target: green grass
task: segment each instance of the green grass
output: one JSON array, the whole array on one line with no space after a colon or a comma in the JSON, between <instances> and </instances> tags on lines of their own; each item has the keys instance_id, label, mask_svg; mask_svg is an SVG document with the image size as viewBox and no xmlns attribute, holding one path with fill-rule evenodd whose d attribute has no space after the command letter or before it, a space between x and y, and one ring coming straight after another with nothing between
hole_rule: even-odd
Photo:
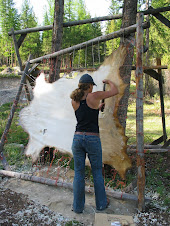
<instances>
[{"instance_id":1,"label":"green grass","mask_svg":"<svg viewBox=\"0 0 170 226\"><path fill-rule=\"evenodd\" d=\"M159 99L153 99L149 101L144 101L143 109L144 109L143 113L144 133L144 142L145 144L149 144L163 135L162 122L161 112L161 108ZM136 142L136 103L134 98L133 100L131 100L129 105L128 107L127 122L126 131L126 135L129 139L128 140L128 144L135 144ZM170 133L170 110L169 112L170 106L170 98L166 98L164 100L165 114L165 118L166 130L168 136Z\"/></svg>"},{"instance_id":2,"label":"green grass","mask_svg":"<svg viewBox=\"0 0 170 226\"><path fill-rule=\"evenodd\" d=\"M0 74L0 78L15 78L13 77L21 78L21 76L17 74L12 73L10 74Z\"/></svg>"},{"instance_id":3,"label":"green grass","mask_svg":"<svg viewBox=\"0 0 170 226\"><path fill-rule=\"evenodd\" d=\"M20 104L16 110L14 117L12 121L7 138L7 143L15 143L22 144L26 145L28 142L28 134L25 132L24 131L21 126L19 126L18 122L19 118L18 114L22 107ZM1 137L3 133L8 120L9 114L10 114L10 110L12 105L11 103L9 103L2 105L0 108L0 119L1 117L0 126L0 135Z\"/></svg>"},{"instance_id":4,"label":"green grass","mask_svg":"<svg viewBox=\"0 0 170 226\"><path fill-rule=\"evenodd\" d=\"M20 148L18 148L12 145L8 145L13 143L26 145L28 142L28 134L25 132L24 131L21 126L18 125L18 121L19 117L18 114L22 107L22 105L20 105L16 110L13 120L8 133L4 147L4 154L10 166L11 165L15 165L16 167L17 168L22 166L24 162L25 157L22 154ZM4 131L10 114L10 110L12 105L12 103L6 103L0 107L0 120L1 118L0 125L0 137L1 137ZM0 168L2 168L1 161L0 163Z\"/></svg>"}]
</instances>

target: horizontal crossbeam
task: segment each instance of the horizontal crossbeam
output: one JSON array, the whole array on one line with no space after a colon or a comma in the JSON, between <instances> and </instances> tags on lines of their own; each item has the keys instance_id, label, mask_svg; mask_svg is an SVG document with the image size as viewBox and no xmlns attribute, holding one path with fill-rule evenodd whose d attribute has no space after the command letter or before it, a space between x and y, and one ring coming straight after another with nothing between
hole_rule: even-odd
<instances>
[{"instance_id":1,"label":"horizontal crossbeam","mask_svg":"<svg viewBox=\"0 0 170 226\"><path fill-rule=\"evenodd\" d=\"M107 16L99 17L88 19L77 21L71 21L63 23L63 27L69 27L84 24L96 22L109 20L120 19L122 18L122 14L118 14L118 15ZM15 35L20 34L25 34L35 32L48 30L52 30L53 29L53 25L48 25L46 26L36 27L32 28L28 28L20 30L14 31L14 33ZM144 15L150 14L154 14L153 15L160 12L170 11L170 6L166 7L165 7L154 9L154 8L146 10L147 11L142 11L140 12L145 14ZM12 34L11 30L8 34L10 37Z\"/></svg>"},{"instance_id":2,"label":"horizontal crossbeam","mask_svg":"<svg viewBox=\"0 0 170 226\"><path fill-rule=\"evenodd\" d=\"M122 37L122 36L125 37L129 34L132 33L134 33L136 30L137 25L135 24L130 26L126 28L124 28L106 35L100 36L96 38L89 40L80 44L75 45L59 51L34 59L30 61L31 64L36 63L38 63L44 60L45 59L49 59L54 58L58 56L63 55L67 53L71 53L73 51L85 48L92 45L92 44L96 44L100 42L107 41L115 38ZM149 21L142 24L142 25L144 29L148 28L150 25Z\"/></svg>"}]
</instances>

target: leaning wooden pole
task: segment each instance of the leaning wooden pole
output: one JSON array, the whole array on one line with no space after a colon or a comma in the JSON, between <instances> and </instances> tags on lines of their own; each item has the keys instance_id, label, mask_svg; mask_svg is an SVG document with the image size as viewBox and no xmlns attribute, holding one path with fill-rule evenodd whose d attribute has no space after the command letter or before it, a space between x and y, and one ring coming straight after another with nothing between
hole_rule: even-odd
<instances>
[{"instance_id":1,"label":"leaning wooden pole","mask_svg":"<svg viewBox=\"0 0 170 226\"><path fill-rule=\"evenodd\" d=\"M131 33L134 33L136 30L137 25L135 24L128 27L106 35L100 36L96 38L89 40L80 44L75 45L71 47L64 49L54 53L50 54L31 60L30 61L31 64L36 63L38 63L44 60L45 59L55 58L56 57L64 54L69 53L73 51L85 48L93 44L98 44L98 42L101 42L110 40L114 38L119 38L117 37L125 36ZM142 25L145 30L147 28L151 25L148 23L143 23Z\"/></svg>"},{"instance_id":2,"label":"leaning wooden pole","mask_svg":"<svg viewBox=\"0 0 170 226\"><path fill-rule=\"evenodd\" d=\"M14 44L15 52L18 60L19 68L20 66L20 71L22 71L22 62L20 57L19 50L16 38L14 32L14 28L12 28L11 31Z\"/></svg>"},{"instance_id":3,"label":"leaning wooden pole","mask_svg":"<svg viewBox=\"0 0 170 226\"><path fill-rule=\"evenodd\" d=\"M19 51L19 49L15 34L14 33L14 28L12 28L11 31L14 44L16 56L17 56L18 61L20 69L21 72L22 70L22 63ZM28 101L31 101L29 90L27 84L26 83L26 79L25 81L25 85L24 85L26 93L26 94Z\"/></svg>"},{"instance_id":4,"label":"leaning wooden pole","mask_svg":"<svg viewBox=\"0 0 170 226\"><path fill-rule=\"evenodd\" d=\"M161 69L158 69L159 79L159 89L160 95L161 111L162 120L163 134L163 139L165 145L167 138L166 127L165 120L165 116L164 101L163 86L163 78ZM157 60L157 65L160 66L161 66L161 59L159 58L155 59Z\"/></svg>"},{"instance_id":5,"label":"leaning wooden pole","mask_svg":"<svg viewBox=\"0 0 170 226\"><path fill-rule=\"evenodd\" d=\"M3 147L5 143L8 133L9 130L12 122L15 111L17 107L18 102L22 91L23 85L25 84L26 76L27 75L30 64L29 62L30 58L29 56L29 58L26 65L25 69L20 82L19 88L14 101L10 112L6 126L1 138L0 145L0 154L4 169L9 169L9 165L7 163L3 154Z\"/></svg>"},{"instance_id":6,"label":"leaning wooden pole","mask_svg":"<svg viewBox=\"0 0 170 226\"><path fill-rule=\"evenodd\" d=\"M144 147L143 126L143 30L142 26L143 18L143 14L137 14L137 26L136 47L136 93L137 97L136 102L136 128L137 148L137 180L138 200L138 207L139 211L143 211L145 208L145 172L144 151Z\"/></svg>"}]
</instances>

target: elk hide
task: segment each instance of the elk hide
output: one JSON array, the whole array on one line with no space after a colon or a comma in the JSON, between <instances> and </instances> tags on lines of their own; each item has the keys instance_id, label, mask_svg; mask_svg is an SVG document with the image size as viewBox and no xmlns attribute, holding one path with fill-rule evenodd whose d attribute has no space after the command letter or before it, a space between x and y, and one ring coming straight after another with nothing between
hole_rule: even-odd
<instances>
[{"instance_id":1,"label":"elk hide","mask_svg":"<svg viewBox=\"0 0 170 226\"><path fill-rule=\"evenodd\" d=\"M71 146L76 124L76 121L73 109L72 110L70 95L72 91L78 87L78 82L81 75L85 73L89 73L93 78L98 87L94 87L93 92L98 91L103 89L102 79L110 79L116 84L119 90L119 94L105 100L105 108L104 113L100 112L99 117L100 134L103 152L103 163L110 165L117 170L122 178L125 178L125 173L127 169L131 167L131 161L126 152L127 143L127 139L125 135L124 128L121 127L117 115L117 109L121 98L124 93L126 86L120 77L119 70L120 66L123 65L126 53L126 47L120 46L117 50L112 53L104 62L97 71L90 73L85 71L79 74L72 79L62 78L53 83L47 83L45 80L45 75L42 73L36 80L36 84L34 90L34 97L29 106L25 107L20 113L20 123L25 130L29 135L29 141L26 150L26 155L32 157L33 161L36 161L41 151L45 146L54 147L60 151L72 155ZM105 88L109 88L107 84Z\"/></svg>"}]
</instances>

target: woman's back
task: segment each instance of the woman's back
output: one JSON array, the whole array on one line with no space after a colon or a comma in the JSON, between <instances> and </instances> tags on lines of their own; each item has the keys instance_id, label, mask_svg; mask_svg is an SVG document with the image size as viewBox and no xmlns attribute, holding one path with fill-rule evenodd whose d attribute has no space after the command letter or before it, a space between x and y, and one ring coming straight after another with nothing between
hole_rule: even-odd
<instances>
[{"instance_id":1,"label":"woman's back","mask_svg":"<svg viewBox=\"0 0 170 226\"><path fill-rule=\"evenodd\" d=\"M98 119L99 109L94 109L89 107L86 101L86 99L80 101L80 104L78 108L75 112L76 117L77 121L76 132L88 132L99 133Z\"/></svg>"}]
</instances>

